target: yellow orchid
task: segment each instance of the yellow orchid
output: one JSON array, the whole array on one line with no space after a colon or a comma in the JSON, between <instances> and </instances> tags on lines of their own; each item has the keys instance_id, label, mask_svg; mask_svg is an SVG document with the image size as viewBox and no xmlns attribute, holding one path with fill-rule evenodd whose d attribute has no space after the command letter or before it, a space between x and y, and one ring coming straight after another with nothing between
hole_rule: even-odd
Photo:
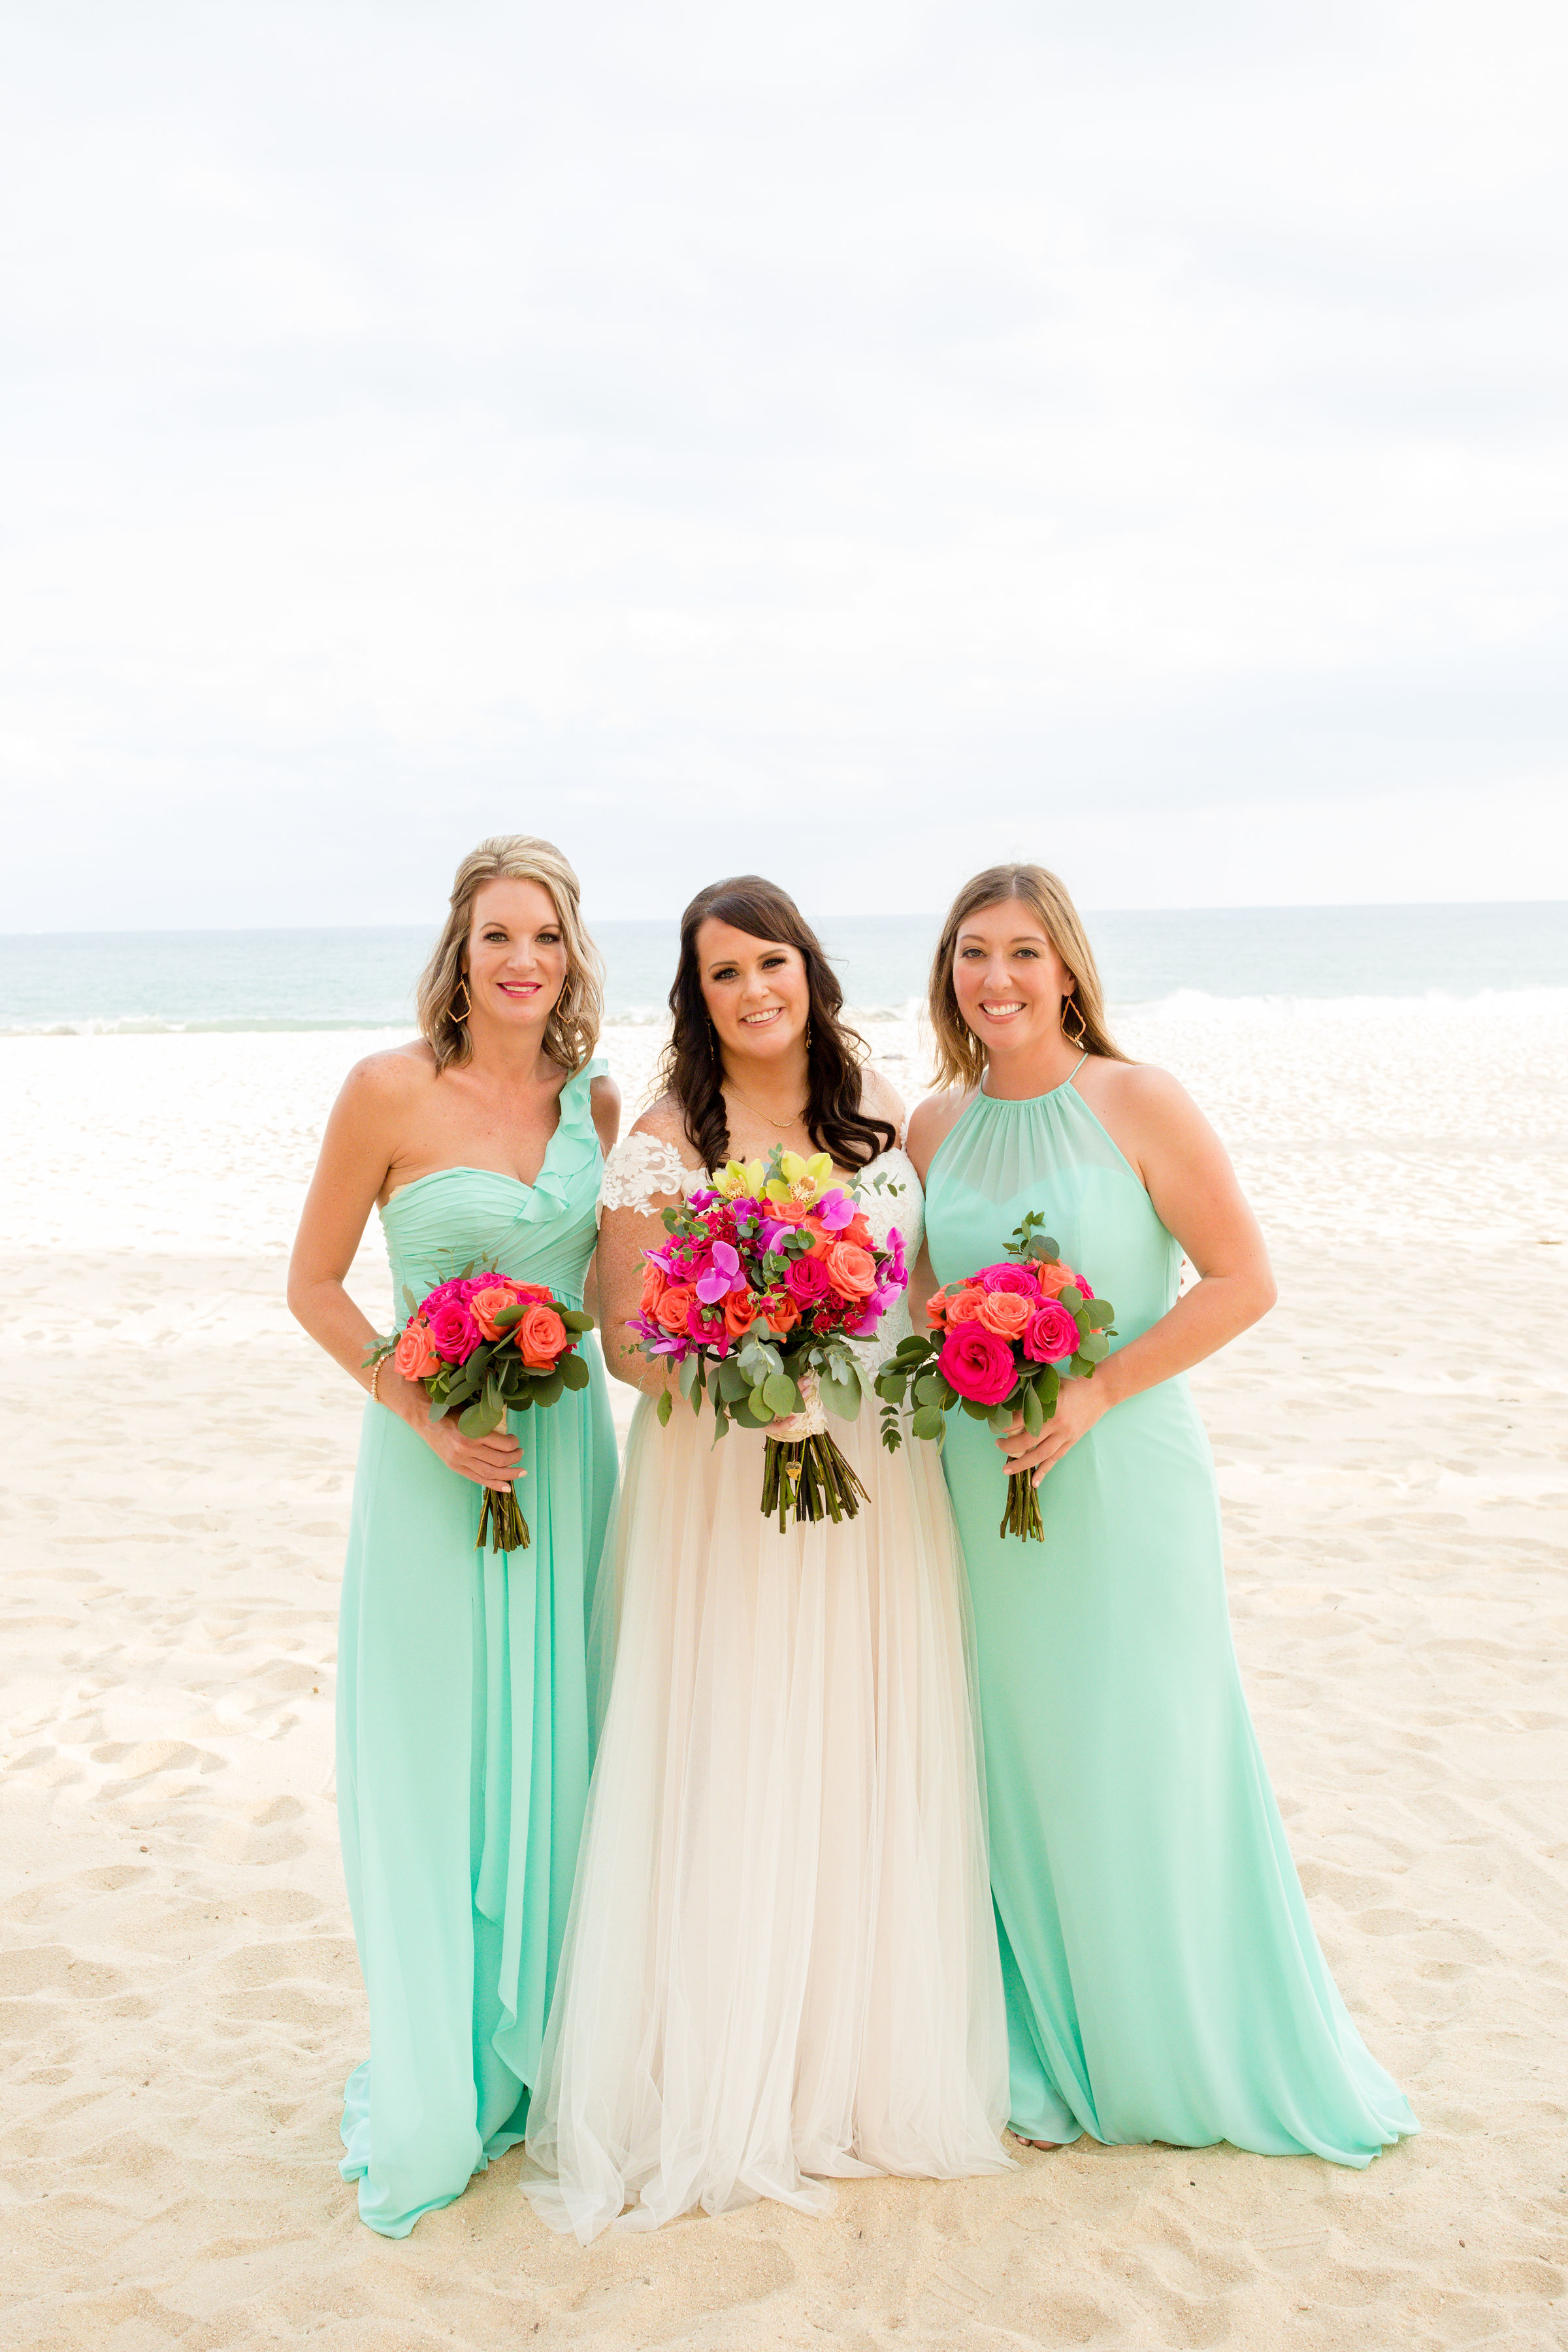
<instances>
[{"instance_id":1,"label":"yellow orchid","mask_svg":"<svg viewBox=\"0 0 1568 2352\"><path fill-rule=\"evenodd\" d=\"M834 1172L830 1154L818 1153L806 1160L795 1152L785 1151L779 1155L780 1176L768 1181L764 1196L776 1202L810 1206L827 1190Z\"/></svg>"},{"instance_id":2,"label":"yellow orchid","mask_svg":"<svg viewBox=\"0 0 1568 2352\"><path fill-rule=\"evenodd\" d=\"M716 1172L712 1180L714 1189L726 1200L756 1196L762 1184L764 1172L763 1162L759 1160L748 1163L731 1160L721 1171Z\"/></svg>"}]
</instances>

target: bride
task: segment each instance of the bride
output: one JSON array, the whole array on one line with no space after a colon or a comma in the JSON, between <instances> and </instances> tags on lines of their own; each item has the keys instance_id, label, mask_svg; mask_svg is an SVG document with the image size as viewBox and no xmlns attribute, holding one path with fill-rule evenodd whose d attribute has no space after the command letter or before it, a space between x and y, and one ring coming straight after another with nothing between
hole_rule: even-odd
<instances>
[{"instance_id":1,"label":"bride","mask_svg":"<svg viewBox=\"0 0 1568 2352\"><path fill-rule=\"evenodd\" d=\"M767 2196L815 2213L832 2201L825 2177L889 2173L944 2178L1006 2169L1007 2040L986 1864L963 1577L939 1464L925 1445L882 1451L870 1380L908 1324L901 1306L859 1349L868 1403L858 1422L832 1426L868 1494L856 1519L780 1529L761 1515L763 1431L714 1432L679 1400L668 1428L653 1410L666 1377L632 1349L623 1325L637 1310L646 1250L665 1242L661 1215L729 1158L824 1150L861 1182L861 1203L879 1239L897 1223L911 1262L921 1242L921 1193L900 1142L903 1107L840 1023L841 990L815 936L782 889L751 876L709 887L685 911L662 1095L605 1165L598 1263L606 1361L638 1389L617 1526L599 1585L615 1651L570 1922L528 2130L531 2197L552 2224L587 2242L615 2220L649 2229L698 2205L717 2213Z\"/></svg>"}]
</instances>

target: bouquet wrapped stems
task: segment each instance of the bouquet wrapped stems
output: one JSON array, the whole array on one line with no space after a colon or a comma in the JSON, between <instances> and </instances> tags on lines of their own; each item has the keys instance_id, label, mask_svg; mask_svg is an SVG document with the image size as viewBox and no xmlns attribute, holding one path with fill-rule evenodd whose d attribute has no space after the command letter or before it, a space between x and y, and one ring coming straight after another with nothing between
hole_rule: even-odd
<instances>
[{"instance_id":1,"label":"bouquet wrapped stems","mask_svg":"<svg viewBox=\"0 0 1568 2352\"><path fill-rule=\"evenodd\" d=\"M830 1435L823 1431L800 1438L769 1438L764 1452L762 1510L764 1517L777 1516L781 1533L795 1520L815 1522L826 1517L835 1524L857 1515L867 1492L854 1469Z\"/></svg>"},{"instance_id":2,"label":"bouquet wrapped stems","mask_svg":"<svg viewBox=\"0 0 1568 2352\"><path fill-rule=\"evenodd\" d=\"M1012 1472L1007 1480L1006 1504L998 1532L1005 1537L1010 1535L1022 1539L1045 1539L1037 1491L1032 1472Z\"/></svg>"},{"instance_id":3,"label":"bouquet wrapped stems","mask_svg":"<svg viewBox=\"0 0 1568 2352\"><path fill-rule=\"evenodd\" d=\"M478 1550L484 1549L488 1537L490 1549L507 1552L531 1548L531 1534L518 1503L514 1487L510 1486L503 1491L486 1487L474 1549Z\"/></svg>"}]
</instances>

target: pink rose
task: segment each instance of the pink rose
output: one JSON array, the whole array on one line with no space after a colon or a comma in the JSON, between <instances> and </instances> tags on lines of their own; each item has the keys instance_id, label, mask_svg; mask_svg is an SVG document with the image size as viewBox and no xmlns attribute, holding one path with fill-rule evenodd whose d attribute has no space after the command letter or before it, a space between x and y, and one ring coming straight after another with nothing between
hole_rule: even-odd
<instances>
[{"instance_id":1,"label":"pink rose","mask_svg":"<svg viewBox=\"0 0 1568 2352\"><path fill-rule=\"evenodd\" d=\"M1054 1362L1074 1352L1079 1345L1079 1334L1075 1317L1057 1298L1044 1303L1030 1319L1023 1337L1024 1353L1036 1362Z\"/></svg>"},{"instance_id":2,"label":"pink rose","mask_svg":"<svg viewBox=\"0 0 1568 2352\"><path fill-rule=\"evenodd\" d=\"M807 1255L791 1261L785 1277L785 1287L801 1307L815 1306L825 1298L832 1286L829 1271L824 1258Z\"/></svg>"},{"instance_id":3,"label":"pink rose","mask_svg":"<svg viewBox=\"0 0 1568 2352\"><path fill-rule=\"evenodd\" d=\"M1037 1296L1026 1297L1007 1289L989 1292L982 1299L976 1318L981 1324L1010 1343L1020 1339L1038 1304Z\"/></svg>"},{"instance_id":4,"label":"pink rose","mask_svg":"<svg viewBox=\"0 0 1568 2352\"><path fill-rule=\"evenodd\" d=\"M1014 1294L1031 1298L1037 1297L1038 1287L1033 1271L1022 1262L1011 1261L986 1267L977 1276L972 1277L988 1294Z\"/></svg>"},{"instance_id":5,"label":"pink rose","mask_svg":"<svg viewBox=\"0 0 1568 2352\"><path fill-rule=\"evenodd\" d=\"M464 1363L480 1343L479 1328L467 1304L450 1297L429 1318L428 1327L431 1343L437 1354L448 1363Z\"/></svg>"},{"instance_id":6,"label":"pink rose","mask_svg":"<svg viewBox=\"0 0 1568 2352\"><path fill-rule=\"evenodd\" d=\"M968 1320L949 1333L938 1360L938 1370L960 1396L985 1405L998 1405L1011 1391L1017 1379L1012 1350L1007 1342L976 1320Z\"/></svg>"}]
</instances>

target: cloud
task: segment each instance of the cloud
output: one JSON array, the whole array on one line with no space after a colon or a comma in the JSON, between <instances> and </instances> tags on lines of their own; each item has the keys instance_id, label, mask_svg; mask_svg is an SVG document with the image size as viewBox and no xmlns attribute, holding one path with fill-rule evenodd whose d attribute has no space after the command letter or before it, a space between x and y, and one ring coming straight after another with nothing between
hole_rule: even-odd
<instances>
[{"instance_id":1,"label":"cloud","mask_svg":"<svg viewBox=\"0 0 1568 2352\"><path fill-rule=\"evenodd\" d=\"M40 923L68 865L74 904L115 922L423 919L471 837L518 824L560 837L605 915L668 910L713 867L763 865L822 908L937 903L959 869L1026 839L1053 842L1092 904L1175 903L1336 897L1568 895L1562 645L1568 504L1568 331L1563 318L1565 20L1548 6L972 5L514 7L144 5L130 15L84 4L10 20L0 111L10 229L0 260L16 479L0 541L0 661L10 850L0 926ZM1300 856L1331 824L1338 858Z\"/></svg>"}]
</instances>

